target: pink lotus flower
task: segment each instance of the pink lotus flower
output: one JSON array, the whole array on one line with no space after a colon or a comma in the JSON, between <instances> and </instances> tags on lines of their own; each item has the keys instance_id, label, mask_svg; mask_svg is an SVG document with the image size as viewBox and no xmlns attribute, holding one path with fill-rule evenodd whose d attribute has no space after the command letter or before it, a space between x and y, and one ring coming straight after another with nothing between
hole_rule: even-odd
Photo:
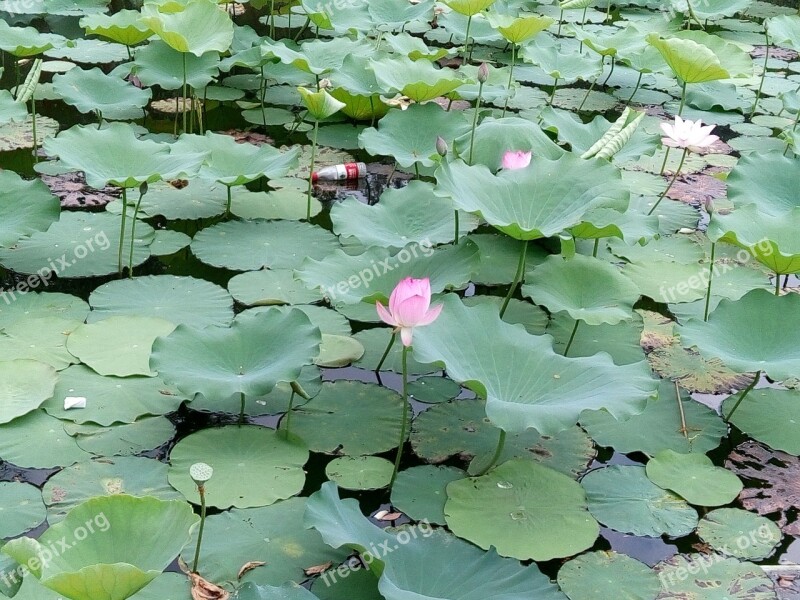
<instances>
[{"instance_id":1,"label":"pink lotus flower","mask_svg":"<svg viewBox=\"0 0 800 600\"><path fill-rule=\"evenodd\" d=\"M506 151L502 160L502 168L510 170L521 169L526 167L530 164L532 156L532 152L518 151Z\"/></svg>"},{"instance_id":2,"label":"pink lotus flower","mask_svg":"<svg viewBox=\"0 0 800 600\"><path fill-rule=\"evenodd\" d=\"M716 127L713 125L703 126L701 120L694 121L688 120L683 120L680 116L676 116L674 125L667 123L662 123L661 127L666 136L662 138L662 143L667 146L693 150L708 147L712 145L719 140L718 136L709 134Z\"/></svg>"},{"instance_id":3,"label":"pink lotus flower","mask_svg":"<svg viewBox=\"0 0 800 600\"><path fill-rule=\"evenodd\" d=\"M429 278L415 279L409 277L400 281L390 295L388 311L380 302L376 303L377 312L382 321L394 327L400 332L403 345L409 347L412 343L413 328L427 325L433 322L439 315L444 305L430 307L431 293Z\"/></svg>"}]
</instances>

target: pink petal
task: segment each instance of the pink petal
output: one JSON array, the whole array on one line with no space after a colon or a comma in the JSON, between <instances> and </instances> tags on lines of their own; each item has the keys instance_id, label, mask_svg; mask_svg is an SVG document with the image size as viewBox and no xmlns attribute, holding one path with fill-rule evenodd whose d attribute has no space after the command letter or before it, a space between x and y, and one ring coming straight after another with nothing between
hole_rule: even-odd
<instances>
[{"instance_id":1,"label":"pink petal","mask_svg":"<svg viewBox=\"0 0 800 600\"><path fill-rule=\"evenodd\" d=\"M437 319L444 305L440 304L431 307L423 317L421 321L417 323L417 326L423 326L428 325Z\"/></svg>"},{"instance_id":2,"label":"pink petal","mask_svg":"<svg viewBox=\"0 0 800 600\"><path fill-rule=\"evenodd\" d=\"M532 152L518 151L508 151L504 153L502 161L502 168L510 170L521 169L526 167L530 164L532 156Z\"/></svg>"},{"instance_id":3,"label":"pink petal","mask_svg":"<svg viewBox=\"0 0 800 600\"><path fill-rule=\"evenodd\" d=\"M412 341L413 329L410 327L404 327L400 329L401 340L404 346L408 347L412 345Z\"/></svg>"},{"instance_id":4,"label":"pink petal","mask_svg":"<svg viewBox=\"0 0 800 600\"><path fill-rule=\"evenodd\" d=\"M406 299L411 296L415 295L413 279L409 277L400 281L395 287L390 296L389 303L389 310L393 315L397 315L398 306Z\"/></svg>"},{"instance_id":5,"label":"pink petal","mask_svg":"<svg viewBox=\"0 0 800 600\"><path fill-rule=\"evenodd\" d=\"M680 142L672 138L668 138L664 137L666 138L662 138L662 144L672 147L679 147L681 146Z\"/></svg>"},{"instance_id":6,"label":"pink petal","mask_svg":"<svg viewBox=\"0 0 800 600\"><path fill-rule=\"evenodd\" d=\"M376 308L379 318L385 323L392 326L396 327L398 324L390 312L378 301L376 304Z\"/></svg>"},{"instance_id":7,"label":"pink petal","mask_svg":"<svg viewBox=\"0 0 800 600\"><path fill-rule=\"evenodd\" d=\"M403 327L415 327L425 316L429 307L430 299L422 296L413 296L400 303L397 310L393 315L397 320L399 325Z\"/></svg>"}]
</instances>

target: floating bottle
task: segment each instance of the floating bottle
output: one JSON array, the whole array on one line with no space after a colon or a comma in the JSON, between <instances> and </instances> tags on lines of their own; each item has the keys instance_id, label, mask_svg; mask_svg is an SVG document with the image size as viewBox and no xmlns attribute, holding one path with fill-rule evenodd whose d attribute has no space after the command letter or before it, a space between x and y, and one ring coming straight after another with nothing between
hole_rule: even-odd
<instances>
[{"instance_id":1,"label":"floating bottle","mask_svg":"<svg viewBox=\"0 0 800 600\"><path fill-rule=\"evenodd\" d=\"M367 169L365 163L361 162L339 164L322 168L312 174L312 182L323 181L332 181L355 180L366 177Z\"/></svg>"}]
</instances>

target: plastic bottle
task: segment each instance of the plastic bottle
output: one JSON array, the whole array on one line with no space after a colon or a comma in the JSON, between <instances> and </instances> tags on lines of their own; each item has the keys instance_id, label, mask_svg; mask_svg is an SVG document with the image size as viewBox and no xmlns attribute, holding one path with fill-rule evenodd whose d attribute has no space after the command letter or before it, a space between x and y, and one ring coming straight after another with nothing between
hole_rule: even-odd
<instances>
[{"instance_id":1,"label":"plastic bottle","mask_svg":"<svg viewBox=\"0 0 800 600\"><path fill-rule=\"evenodd\" d=\"M352 163L339 164L322 168L312 174L312 182L323 181L331 181L354 180L366 177L367 169L365 163L361 162Z\"/></svg>"}]
</instances>

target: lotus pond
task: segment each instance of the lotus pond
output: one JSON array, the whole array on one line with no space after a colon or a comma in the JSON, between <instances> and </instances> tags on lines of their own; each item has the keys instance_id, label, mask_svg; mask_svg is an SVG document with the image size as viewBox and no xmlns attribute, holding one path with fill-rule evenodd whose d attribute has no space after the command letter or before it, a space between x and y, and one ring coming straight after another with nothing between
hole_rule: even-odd
<instances>
[{"instance_id":1,"label":"lotus pond","mask_svg":"<svg viewBox=\"0 0 800 600\"><path fill-rule=\"evenodd\" d=\"M800 235L800 149L800 19L795 8L751 0L652 0L535 2L531 0L253 0L243 4L196 0L0 0L0 523L0 595L26 600L314 600L614 600L756 600L800 598L800 484Z\"/></svg>"}]
</instances>

